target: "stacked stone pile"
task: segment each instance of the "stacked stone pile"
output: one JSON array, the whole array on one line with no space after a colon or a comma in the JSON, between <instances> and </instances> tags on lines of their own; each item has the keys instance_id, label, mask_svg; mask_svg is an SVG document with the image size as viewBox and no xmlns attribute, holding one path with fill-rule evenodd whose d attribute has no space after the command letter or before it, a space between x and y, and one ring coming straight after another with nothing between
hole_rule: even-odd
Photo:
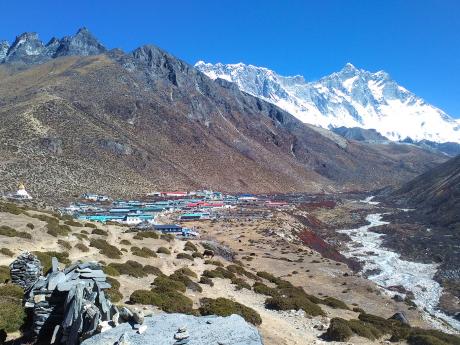
<instances>
[{"instance_id":1,"label":"stacked stone pile","mask_svg":"<svg viewBox=\"0 0 460 345\"><path fill-rule=\"evenodd\" d=\"M41 264L35 255L28 252L23 252L10 266L11 282L22 287L24 290L28 290L39 278L42 274L43 269Z\"/></svg>"},{"instance_id":2,"label":"stacked stone pile","mask_svg":"<svg viewBox=\"0 0 460 345\"><path fill-rule=\"evenodd\" d=\"M57 259L53 257L51 271L45 276L41 275L42 268L37 258L29 253L24 253L11 264L12 281L25 288L25 307L29 309L32 316L32 330L35 337L39 339L48 340L51 344L62 343L74 345L98 332L118 325L118 309L105 297L104 290L112 286L106 281L106 276L97 262L91 262L74 264L60 271Z\"/></svg>"}]
</instances>

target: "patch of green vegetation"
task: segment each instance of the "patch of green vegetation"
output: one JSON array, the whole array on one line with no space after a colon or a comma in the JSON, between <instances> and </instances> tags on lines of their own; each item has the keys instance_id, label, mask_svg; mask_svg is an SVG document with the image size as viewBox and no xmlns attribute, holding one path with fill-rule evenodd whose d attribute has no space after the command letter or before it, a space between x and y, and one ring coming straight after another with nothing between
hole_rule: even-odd
<instances>
[{"instance_id":1,"label":"patch of green vegetation","mask_svg":"<svg viewBox=\"0 0 460 345\"><path fill-rule=\"evenodd\" d=\"M174 241L175 239L175 235L171 234L161 234L160 237L160 239L164 240L168 242Z\"/></svg>"},{"instance_id":2,"label":"patch of green vegetation","mask_svg":"<svg viewBox=\"0 0 460 345\"><path fill-rule=\"evenodd\" d=\"M54 237L63 236L68 236L71 231L71 228L67 225L62 225L58 223L52 222L47 224L47 233Z\"/></svg>"},{"instance_id":3,"label":"patch of green vegetation","mask_svg":"<svg viewBox=\"0 0 460 345\"><path fill-rule=\"evenodd\" d=\"M97 228L97 225L93 223L86 223L85 222L84 227L93 228Z\"/></svg>"},{"instance_id":4,"label":"patch of green vegetation","mask_svg":"<svg viewBox=\"0 0 460 345\"><path fill-rule=\"evenodd\" d=\"M65 225L77 227L83 227L83 224L72 219L70 220L68 220L64 222Z\"/></svg>"},{"instance_id":5,"label":"patch of green vegetation","mask_svg":"<svg viewBox=\"0 0 460 345\"><path fill-rule=\"evenodd\" d=\"M94 228L91 232L91 234L96 235L104 236L108 236L108 232L99 228Z\"/></svg>"},{"instance_id":6,"label":"patch of green vegetation","mask_svg":"<svg viewBox=\"0 0 460 345\"><path fill-rule=\"evenodd\" d=\"M195 259L190 255L186 253L178 253L176 257L178 259L186 259L192 261Z\"/></svg>"},{"instance_id":7,"label":"patch of green vegetation","mask_svg":"<svg viewBox=\"0 0 460 345\"><path fill-rule=\"evenodd\" d=\"M148 274L144 271L144 267L139 263L135 261L131 260L129 260L124 263L111 263L107 266L113 268L121 274L123 275L127 275L138 278L142 277L146 277Z\"/></svg>"},{"instance_id":8,"label":"patch of green vegetation","mask_svg":"<svg viewBox=\"0 0 460 345\"><path fill-rule=\"evenodd\" d=\"M10 213L16 215L18 215L22 213L25 213L26 210L17 206L16 204L12 203L10 203L0 202L0 212Z\"/></svg>"},{"instance_id":9,"label":"patch of green vegetation","mask_svg":"<svg viewBox=\"0 0 460 345\"><path fill-rule=\"evenodd\" d=\"M168 313L177 313L194 314L193 307L193 301L189 298L177 291L172 289L160 290L156 288L149 290L137 290L132 293L130 297L130 302L134 303L152 305L158 306L162 310Z\"/></svg>"},{"instance_id":10,"label":"patch of green vegetation","mask_svg":"<svg viewBox=\"0 0 460 345\"><path fill-rule=\"evenodd\" d=\"M183 267L175 271L175 273L178 273L186 275L190 277L196 278L198 277L196 273L194 271L187 267Z\"/></svg>"},{"instance_id":11,"label":"patch of green vegetation","mask_svg":"<svg viewBox=\"0 0 460 345\"><path fill-rule=\"evenodd\" d=\"M202 276L199 281L200 284L205 284L211 286L211 287L215 285L214 284L211 278L204 276Z\"/></svg>"},{"instance_id":12,"label":"patch of green vegetation","mask_svg":"<svg viewBox=\"0 0 460 345\"><path fill-rule=\"evenodd\" d=\"M156 287L157 290L173 290L181 292L185 292L186 290L186 286L182 281L173 279L173 278L165 276L158 276L154 281L153 283Z\"/></svg>"},{"instance_id":13,"label":"patch of green vegetation","mask_svg":"<svg viewBox=\"0 0 460 345\"><path fill-rule=\"evenodd\" d=\"M232 279L231 278L231 283L236 286L236 290L240 290L244 288L245 289L251 290L251 285L247 283L244 279L236 277Z\"/></svg>"},{"instance_id":14,"label":"patch of green vegetation","mask_svg":"<svg viewBox=\"0 0 460 345\"><path fill-rule=\"evenodd\" d=\"M448 334L442 332L438 330L429 329L431 330L416 328L411 328L411 329L407 337L407 341L409 345L442 345L446 344L453 345L460 345L460 337L456 335Z\"/></svg>"},{"instance_id":15,"label":"patch of green vegetation","mask_svg":"<svg viewBox=\"0 0 460 345\"><path fill-rule=\"evenodd\" d=\"M278 289L270 287L261 282L256 281L253 285L253 288L254 292L268 296L275 297L275 296L279 296L279 292Z\"/></svg>"},{"instance_id":16,"label":"patch of green vegetation","mask_svg":"<svg viewBox=\"0 0 460 345\"><path fill-rule=\"evenodd\" d=\"M195 292L202 292L202 287L197 283L192 280L189 276L185 274L179 269L169 276L169 278L179 282L182 282L186 287L187 288Z\"/></svg>"},{"instance_id":17,"label":"patch of green vegetation","mask_svg":"<svg viewBox=\"0 0 460 345\"><path fill-rule=\"evenodd\" d=\"M153 231L140 231L136 233L136 235L132 238L138 240L142 240L146 238L158 239L160 236L157 232Z\"/></svg>"},{"instance_id":18,"label":"patch of green vegetation","mask_svg":"<svg viewBox=\"0 0 460 345\"><path fill-rule=\"evenodd\" d=\"M112 303L116 303L120 301L123 297L119 290L120 286L120 283L115 279L111 277L106 277L108 283L111 284L111 288L105 290L105 293Z\"/></svg>"},{"instance_id":19,"label":"patch of green vegetation","mask_svg":"<svg viewBox=\"0 0 460 345\"><path fill-rule=\"evenodd\" d=\"M304 310L306 314L313 316L324 316L325 314L321 308L316 304L309 299L305 297L297 296L294 297L290 296L277 296L269 298L265 301L265 305L267 309L276 310Z\"/></svg>"},{"instance_id":20,"label":"patch of green vegetation","mask_svg":"<svg viewBox=\"0 0 460 345\"><path fill-rule=\"evenodd\" d=\"M256 280L260 280L260 278L256 275L246 270L241 266L232 264L233 265L229 265L225 268L229 271L240 275L245 276L250 279Z\"/></svg>"},{"instance_id":21,"label":"patch of green vegetation","mask_svg":"<svg viewBox=\"0 0 460 345\"><path fill-rule=\"evenodd\" d=\"M0 253L6 256L13 257L14 255L14 251L13 253L10 249L6 248L1 248L0 251Z\"/></svg>"},{"instance_id":22,"label":"patch of green vegetation","mask_svg":"<svg viewBox=\"0 0 460 345\"><path fill-rule=\"evenodd\" d=\"M349 320L347 321L348 325L353 332L359 336L372 340L379 339L382 335L382 333L375 327L372 324L366 323L360 320Z\"/></svg>"},{"instance_id":23,"label":"patch of green vegetation","mask_svg":"<svg viewBox=\"0 0 460 345\"><path fill-rule=\"evenodd\" d=\"M145 265L143 269L144 269L144 272L148 275L164 276L163 272L157 267L150 265Z\"/></svg>"},{"instance_id":24,"label":"patch of green vegetation","mask_svg":"<svg viewBox=\"0 0 460 345\"><path fill-rule=\"evenodd\" d=\"M329 341L339 341L344 342L349 340L353 336L353 332L349 326L347 321L341 318L332 318L329 327L323 337Z\"/></svg>"},{"instance_id":25,"label":"patch of green vegetation","mask_svg":"<svg viewBox=\"0 0 460 345\"><path fill-rule=\"evenodd\" d=\"M257 271L257 276L258 276L269 281L273 283L275 283L277 282L279 278L276 277L270 273L263 271L259 271L258 273Z\"/></svg>"},{"instance_id":26,"label":"patch of green vegetation","mask_svg":"<svg viewBox=\"0 0 460 345\"><path fill-rule=\"evenodd\" d=\"M30 223L27 223L26 226L27 227L32 230L35 228L34 224Z\"/></svg>"},{"instance_id":27,"label":"patch of green vegetation","mask_svg":"<svg viewBox=\"0 0 460 345\"><path fill-rule=\"evenodd\" d=\"M109 244L106 240L100 239L91 239L90 244L90 246L99 249L100 253L108 257L109 258L116 259L120 259L122 255L122 253L119 249L114 246Z\"/></svg>"},{"instance_id":28,"label":"patch of green vegetation","mask_svg":"<svg viewBox=\"0 0 460 345\"><path fill-rule=\"evenodd\" d=\"M349 310L349 308L346 303L336 298L332 297L327 297L323 299L322 299L320 303L328 306L335 309L340 309Z\"/></svg>"},{"instance_id":29,"label":"patch of green vegetation","mask_svg":"<svg viewBox=\"0 0 460 345\"><path fill-rule=\"evenodd\" d=\"M105 274L109 276L115 277L116 276L120 276L120 272L114 267L109 265L105 266L103 266L102 269Z\"/></svg>"},{"instance_id":30,"label":"patch of green vegetation","mask_svg":"<svg viewBox=\"0 0 460 345\"><path fill-rule=\"evenodd\" d=\"M89 232L85 230L81 230L80 233L84 235L89 235Z\"/></svg>"},{"instance_id":31,"label":"patch of green vegetation","mask_svg":"<svg viewBox=\"0 0 460 345\"><path fill-rule=\"evenodd\" d=\"M16 299L23 300L22 299L24 295L24 291L20 286L13 284L7 284L3 285L0 285L0 298L3 297L11 297Z\"/></svg>"},{"instance_id":32,"label":"patch of green vegetation","mask_svg":"<svg viewBox=\"0 0 460 345\"><path fill-rule=\"evenodd\" d=\"M47 223L49 224L53 223L57 224L59 223L59 219L55 218L55 217L43 214L34 214L36 215L32 215L31 217Z\"/></svg>"},{"instance_id":33,"label":"patch of green vegetation","mask_svg":"<svg viewBox=\"0 0 460 345\"><path fill-rule=\"evenodd\" d=\"M86 234L80 233L72 233L72 235L81 241L86 240L90 241L89 240L89 238Z\"/></svg>"},{"instance_id":34,"label":"patch of green vegetation","mask_svg":"<svg viewBox=\"0 0 460 345\"><path fill-rule=\"evenodd\" d=\"M8 282L11 278L10 274L10 270L8 266L3 265L1 266L0 267L0 283L4 283Z\"/></svg>"},{"instance_id":35,"label":"patch of green vegetation","mask_svg":"<svg viewBox=\"0 0 460 345\"><path fill-rule=\"evenodd\" d=\"M254 310L237 302L235 302L225 298L219 298L215 299L207 298L203 298L199 300L201 305L199 309L202 315L208 315L229 316L235 314L242 316L246 321L256 326L261 324L262 320L259 314Z\"/></svg>"},{"instance_id":36,"label":"patch of green vegetation","mask_svg":"<svg viewBox=\"0 0 460 345\"><path fill-rule=\"evenodd\" d=\"M84 244L80 242L75 245L75 248L82 252L89 252L90 249Z\"/></svg>"},{"instance_id":37,"label":"patch of green vegetation","mask_svg":"<svg viewBox=\"0 0 460 345\"><path fill-rule=\"evenodd\" d=\"M187 241L184 246L184 251L188 251L197 252L198 250L198 249L191 241Z\"/></svg>"},{"instance_id":38,"label":"patch of green vegetation","mask_svg":"<svg viewBox=\"0 0 460 345\"><path fill-rule=\"evenodd\" d=\"M210 265L218 266L219 267L223 267L224 265L220 261L214 260L205 260L205 262L203 263Z\"/></svg>"},{"instance_id":39,"label":"patch of green vegetation","mask_svg":"<svg viewBox=\"0 0 460 345\"><path fill-rule=\"evenodd\" d=\"M157 250L157 253L166 254L170 255L171 253L171 252L168 248L161 246L163 247L159 247Z\"/></svg>"},{"instance_id":40,"label":"patch of green vegetation","mask_svg":"<svg viewBox=\"0 0 460 345\"><path fill-rule=\"evenodd\" d=\"M58 245L59 245L68 250L72 249L72 248L71 244L67 241L60 239L57 241Z\"/></svg>"},{"instance_id":41,"label":"patch of green vegetation","mask_svg":"<svg viewBox=\"0 0 460 345\"><path fill-rule=\"evenodd\" d=\"M17 299L5 298L0 298L0 330L3 330L8 333L18 331L25 324L26 314L20 299L16 300Z\"/></svg>"},{"instance_id":42,"label":"patch of green vegetation","mask_svg":"<svg viewBox=\"0 0 460 345\"><path fill-rule=\"evenodd\" d=\"M120 242L121 245L131 245L131 242L130 241L126 239L122 239Z\"/></svg>"},{"instance_id":43,"label":"patch of green vegetation","mask_svg":"<svg viewBox=\"0 0 460 345\"><path fill-rule=\"evenodd\" d=\"M51 265L52 257L56 257L60 263L65 264L63 265L68 265L72 262L69 259L69 254L66 252L58 252L52 251L44 252L34 251L33 254L37 256L43 267L43 273L45 274L51 269Z\"/></svg>"},{"instance_id":44,"label":"patch of green vegetation","mask_svg":"<svg viewBox=\"0 0 460 345\"><path fill-rule=\"evenodd\" d=\"M30 233L18 231L15 229L5 225L2 226L0 226L0 235L10 237L16 237L28 239L32 239L32 237Z\"/></svg>"},{"instance_id":45,"label":"patch of green vegetation","mask_svg":"<svg viewBox=\"0 0 460 345\"><path fill-rule=\"evenodd\" d=\"M131 247L131 249L133 255L145 258L157 257L156 253L150 249L146 247L144 247L140 248L136 246Z\"/></svg>"},{"instance_id":46,"label":"patch of green vegetation","mask_svg":"<svg viewBox=\"0 0 460 345\"><path fill-rule=\"evenodd\" d=\"M235 278L235 275L231 272L222 267L217 267L216 269L212 270L206 270L203 272L203 276L210 278L214 278L231 279Z\"/></svg>"},{"instance_id":47,"label":"patch of green vegetation","mask_svg":"<svg viewBox=\"0 0 460 345\"><path fill-rule=\"evenodd\" d=\"M202 253L198 252L193 252L192 255L193 258L198 258L203 259L204 257Z\"/></svg>"}]
</instances>

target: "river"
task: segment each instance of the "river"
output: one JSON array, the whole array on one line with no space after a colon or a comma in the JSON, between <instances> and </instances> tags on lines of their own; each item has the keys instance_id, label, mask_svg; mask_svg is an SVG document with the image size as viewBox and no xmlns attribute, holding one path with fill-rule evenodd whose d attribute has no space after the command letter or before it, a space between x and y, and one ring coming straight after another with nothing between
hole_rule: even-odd
<instances>
[{"instance_id":1,"label":"river","mask_svg":"<svg viewBox=\"0 0 460 345\"><path fill-rule=\"evenodd\" d=\"M399 254L383 247L383 240L384 234L380 234L370 231L371 228L389 223L381 220L383 215L378 213L370 214L365 219L370 223L355 229L341 230L337 232L346 234L351 238L352 242L348 243L347 249L341 253L347 257L354 257L364 263L363 272L370 271L377 272L368 276L368 279L373 281L383 288L386 294L393 296L396 293L387 289L392 286L402 286L407 291L411 291L414 295L414 301L417 305L424 313L424 318L428 321L432 323L434 327L446 331L450 331L441 320L445 321L458 331L460 331L460 322L444 314L437 308L442 292L442 288L439 283L433 279L437 269L437 264L426 264L402 260ZM361 202L376 204L370 197Z\"/></svg>"}]
</instances>

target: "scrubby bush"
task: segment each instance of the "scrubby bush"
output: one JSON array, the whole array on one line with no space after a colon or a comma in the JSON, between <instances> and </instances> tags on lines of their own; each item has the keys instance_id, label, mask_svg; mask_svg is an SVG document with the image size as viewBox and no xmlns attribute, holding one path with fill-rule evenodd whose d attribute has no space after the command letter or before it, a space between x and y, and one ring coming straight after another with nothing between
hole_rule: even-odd
<instances>
[{"instance_id":1,"label":"scrubby bush","mask_svg":"<svg viewBox=\"0 0 460 345\"><path fill-rule=\"evenodd\" d=\"M266 308L272 310L303 310L307 314L313 316L324 316L325 314L321 308L316 304L307 298L299 296L292 297L280 296L276 296L266 299L265 304Z\"/></svg>"},{"instance_id":2,"label":"scrubby bush","mask_svg":"<svg viewBox=\"0 0 460 345\"><path fill-rule=\"evenodd\" d=\"M14 255L14 251L13 253L10 249L6 248L1 248L0 251L0 253L6 256L13 257Z\"/></svg>"},{"instance_id":3,"label":"scrubby bush","mask_svg":"<svg viewBox=\"0 0 460 345\"><path fill-rule=\"evenodd\" d=\"M137 262L132 260L128 260L127 262L123 263L111 263L107 266L113 268L121 274L123 275L127 275L138 278L140 277L144 277L148 275L144 270L144 268L141 264Z\"/></svg>"},{"instance_id":4,"label":"scrubby bush","mask_svg":"<svg viewBox=\"0 0 460 345\"><path fill-rule=\"evenodd\" d=\"M198 249L191 241L187 241L184 246L184 250L187 251L197 252L198 250Z\"/></svg>"},{"instance_id":5,"label":"scrubby bush","mask_svg":"<svg viewBox=\"0 0 460 345\"><path fill-rule=\"evenodd\" d=\"M68 250L70 250L72 248L71 244L67 241L59 239L57 242L59 245Z\"/></svg>"},{"instance_id":6,"label":"scrubby bush","mask_svg":"<svg viewBox=\"0 0 460 345\"><path fill-rule=\"evenodd\" d=\"M206 270L203 272L203 276L205 276L209 278L215 278L230 279L235 278L235 275L231 272L222 267L217 267L216 269L212 270Z\"/></svg>"},{"instance_id":7,"label":"scrubby bush","mask_svg":"<svg viewBox=\"0 0 460 345\"><path fill-rule=\"evenodd\" d=\"M322 299L320 303L328 306L335 309L342 309L349 310L349 307L342 301L333 297L327 297L323 299Z\"/></svg>"},{"instance_id":8,"label":"scrubby bush","mask_svg":"<svg viewBox=\"0 0 460 345\"><path fill-rule=\"evenodd\" d=\"M204 284L212 286L210 287L214 286L214 284L211 278L204 276L202 276L199 281L200 284Z\"/></svg>"},{"instance_id":9,"label":"scrubby bush","mask_svg":"<svg viewBox=\"0 0 460 345\"><path fill-rule=\"evenodd\" d=\"M224 266L223 263L219 262L221 261L213 260L205 260L204 264L205 262L205 264L217 266L222 267Z\"/></svg>"},{"instance_id":10,"label":"scrubby bush","mask_svg":"<svg viewBox=\"0 0 460 345\"><path fill-rule=\"evenodd\" d=\"M80 233L85 235L89 235L89 232L85 230L81 230Z\"/></svg>"},{"instance_id":11,"label":"scrubby bush","mask_svg":"<svg viewBox=\"0 0 460 345\"><path fill-rule=\"evenodd\" d=\"M157 253L166 254L170 255L171 253L171 252L168 248L161 246L163 247L159 247L157 251Z\"/></svg>"},{"instance_id":12,"label":"scrubby bush","mask_svg":"<svg viewBox=\"0 0 460 345\"><path fill-rule=\"evenodd\" d=\"M349 326L347 321L341 318L332 318L329 327L323 337L329 341L339 341L344 342L349 340L353 334L352 330Z\"/></svg>"},{"instance_id":13,"label":"scrubby bush","mask_svg":"<svg viewBox=\"0 0 460 345\"><path fill-rule=\"evenodd\" d=\"M121 245L131 245L131 242L130 241L126 239L122 239L120 242Z\"/></svg>"},{"instance_id":14,"label":"scrubby bush","mask_svg":"<svg viewBox=\"0 0 460 345\"><path fill-rule=\"evenodd\" d=\"M14 203L10 203L0 202L0 212L10 213L16 215L18 215L25 212L25 210L24 209L19 207L15 204Z\"/></svg>"},{"instance_id":15,"label":"scrubby bush","mask_svg":"<svg viewBox=\"0 0 460 345\"><path fill-rule=\"evenodd\" d=\"M160 239L164 240L168 242L174 241L175 239L175 235L173 234L161 234L160 237Z\"/></svg>"},{"instance_id":16,"label":"scrubby bush","mask_svg":"<svg viewBox=\"0 0 460 345\"><path fill-rule=\"evenodd\" d=\"M65 225L77 227L83 227L83 225L79 222L76 221L72 219L70 220L68 220L64 222Z\"/></svg>"},{"instance_id":17,"label":"scrubby bush","mask_svg":"<svg viewBox=\"0 0 460 345\"><path fill-rule=\"evenodd\" d=\"M279 295L279 290L275 288L270 287L261 282L256 281L253 285L253 289L256 293L265 295L269 296L274 297Z\"/></svg>"},{"instance_id":18,"label":"scrubby bush","mask_svg":"<svg viewBox=\"0 0 460 345\"><path fill-rule=\"evenodd\" d=\"M120 301L123 297L123 296L119 290L120 286L120 283L115 279L111 277L106 277L108 283L111 284L111 288L105 290L105 293L112 303L116 303Z\"/></svg>"},{"instance_id":19,"label":"scrubby bush","mask_svg":"<svg viewBox=\"0 0 460 345\"><path fill-rule=\"evenodd\" d=\"M204 258L203 254L202 254L199 252L193 252L192 255L193 258L198 258L202 259Z\"/></svg>"},{"instance_id":20,"label":"scrubby bush","mask_svg":"<svg viewBox=\"0 0 460 345\"><path fill-rule=\"evenodd\" d=\"M67 225L62 225L58 223L53 222L47 224L47 233L54 237L63 236L68 236L71 231L71 228Z\"/></svg>"},{"instance_id":21,"label":"scrubby bush","mask_svg":"<svg viewBox=\"0 0 460 345\"><path fill-rule=\"evenodd\" d=\"M277 282L279 278L276 277L270 273L263 271L259 271L258 273L257 271L257 276L258 276L269 281L273 283L275 283Z\"/></svg>"},{"instance_id":22,"label":"scrubby bush","mask_svg":"<svg viewBox=\"0 0 460 345\"><path fill-rule=\"evenodd\" d=\"M169 289L163 290L159 290L156 288L150 291L146 290L138 290L134 291L130 297L130 302L133 303L146 304L158 306L162 310L168 313L178 313L193 314L193 301L179 292L175 290Z\"/></svg>"},{"instance_id":23,"label":"scrubby bush","mask_svg":"<svg viewBox=\"0 0 460 345\"><path fill-rule=\"evenodd\" d=\"M108 236L108 232L99 228L94 228L91 232L91 234L96 235L104 236Z\"/></svg>"},{"instance_id":24,"label":"scrubby bush","mask_svg":"<svg viewBox=\"0 0 460 345\"><path fill-rule=\"evenodd\" d=\"M191 277L197 278L197 274L189 268L188 267L184 267L175 271L175 273L183 274L188 276Z\"/></svg>"},{"instance_id":25,"label":"scrubby bush","mask_svg":"<svg viewBox=\"0 0 460 345\"><path fill-rule=\"evenodd\" d=\"M229 265L225 268L229 271L240 275L245 276L250 279L256 280L260 280L260 278L256 275L244 269L242 266L236 265L232 264L234 265Z\"/></svg>"},{"instance_id":26,"label":"scrubby bush","mask_svg":"<svg viewBox=\"0 0 460 345\"><path fill-rule=\"evenodd\" d=\"M27 223L26 225L29 229L33 230L35 228L34 224L30 223Z\"/></svg>"},{"instance_id":27,"label":"scrubby bush","mask_svg":"<svg viewBox=\"0 0 460 345\"><path fill-rule=\"evenodd\" d=\"M382 333L376 328L371 324L366 323L360 320L349 320L347 321L348 325L353 332L359 336L372 340L379 339L382 335Z\"/></svg>"},{"instance_id":28,"label":"scrubby bush","mask_svg":"<svg viewBox=\"0 0 460 345\"><path fill-rule=\"evenodd\" d=\"M10 274L10 270L8 266L3 265L1 266L0 267L0 283L4 283L8 282L11 278Z\"/></svg>"},{"instance_id":29,"label":"scrubby bush","mask_svg":"<svg viewBox=\"0 0 460 345\"><path fill-rule=\"evenodd\" d=\"M89 248L84 244L80 242L75 245L75 248L81 251L82 252L89 252Z\"/></svg>"},{"instance_id":30,"label":"scrubby bush","mask_svg":"<svg viewBox=\"0 0 460 345\"><path fill-rule=\"evenodd\" d=\"M149 275L164 276L164 275L161 270L157 267L150 265L145 265L143 269L146 274Z\"/></svg>"},{"instance_id":31,"label":"scrubby bush","mask_svg":"<svg viewBox=\"0 0 460 345\"><path fill-rule=\"evenodd\" d=\"M236 286L236 290L240 290L244 288L245 289L251 290L251 287L244 279L235 277L236 278L231 279L231 283Z\"/></svg>"},{"instance_id":32,"label":"scrubby bush","mask_svg":"<svg viewBox=\"0 0 460 345\"><path fill-rule=\"evenodd\" d=\"M146 238L158 239L160 237L158 233L154 231L140 231L136 233L136 235L132 238L138 240L142 240Z\"/></svg>"},{"instance_id":33,"label":"scrubby bush","mask_svg":"<svg viewBox=\"0 0 460 345\"><path fill-rule=\"evenodd\" d=\"M120 272L114 267L109 265L107 266L103 266L102 269L105 274L109 276L115 277L120 275Z\"/></svg>"},{"instance_id":34,"label":"scrubby bush","mask_svg":"<svg viewBox=\"0 0 460 345\"><path fill-rule=\"evenodd\" d=\"M122 254L122 253L119 249L114 246L109 244L106 240L100 239L91 239L90 244L90 246L99 249L100 253L108 257L109 258L116 259L120 259Z\"/></svg>"},{"instance_id":35,"label":"scrubby bush","mask_svg":"<svg viewBox=\"0 0 460 345\"><path fill-rule=\"evenodd\" d=\"M20 286L13 284L6 284L4 285L0 285L0 298L5 297L9 297L14 298L20 300L22 299L24 295L24 291Z\"/></svg>"},{"instance_id":36,"label":"scrubby bush","mask_svg":"<svg viewBox=\"0 0 460 345\"><path fill-rule=\"evenodd\" d=\"M89 240L89 238L86 234L80 233L72 233L72 235L81 241L86 240L90 241Z\"/></svg>"},{"instance_id":37,"label":"scrubby bush","mask_svg":"<svg viewBox=\"0 0 460 345\"><path fill-rule=\"evenodd\" d=\"M229 316L235 314L242 316L246 321L255 325L260 325L262 322L260 315L254 310L237 302L235 302L225 298L219 298L215 299L207 298L203 298L199 300L201 305L199 309L202 315L208 315Z\"/></svg>"},{"instance_id":38,"label":"scrubby bush","mask_svg":"<svg viewBox=\"0 0 460 345\"><path fill-rule=\"evenodd\" d=\"M186 290L186 286L182 281L178 280L165 276L158 276L154 281L153 283L158 291L171 290L173 290L181 292L185 292Z\"/></svg>"},{"instance_id":39,"label":"scrubby bush","mask_svg":"<svg viewBox=\"0 0 460 345\"><path fill-rule=\"evenodd\" d=\"M92 223L86 223L85 222L84 227L93 228L97 228L97 225Z\"/></svg>"},{"instance_id":40,"label":"scrubby bush","mask_svg":"<svg viewBox=\"0 0 460 345\"><path fill-rule=\"evenodd\" d=\"M61 264L67 265L71 263L69 259L69 254L66 252L58 252L52 251L44 252L34 251L33 254L37 256L43 267L43 273L46 274L51 268L52 257L56 257Z\"/></svg>"},{"instance_id":41,"label":"scrubby bush","mask_svg":"<svg viewBox=\"0 0 460 345\"><path fill-rule=\"evenodd\" d=\"M132 254L141 257L146 258L157 257L156 253L150 249L146 247L138 248L140 247L133 246L131 249Z\"/></svg>"},{"instance_id":42,"label":"scrubby bush","mask_svg":"<svg viewBox=\"0 0 460 345\"><path fill-rule=\"evenodd\" d=\"M178 259L186 259L192 261L195 259L190 255L186 253L178 253L176 257Z\"/></svg>"},{"instance_id":43,"label":"scrubby bush","mask_svg":"<svg viewBox=\"0 0 460 345\"><path fill-rule=\"evenodd\" d=\"M8 298L0 298L0 330L3 330L8 333L17 331L23 326L25 322L26 314L21 302L21 300L19 300Z\"/></svg>"},{"instance_id":44,"label":"scrubby bush","mask_svg":"<svg viewBox=\"0 0 460 345\"><path fill-rule=\"evenodd\" d=\"M30 233L18 231L15 229L5 225L1 226L0 227L0 235L10 237L18 237L20 238L31 239L32 237Z\"/></svg>"}]
</instances>

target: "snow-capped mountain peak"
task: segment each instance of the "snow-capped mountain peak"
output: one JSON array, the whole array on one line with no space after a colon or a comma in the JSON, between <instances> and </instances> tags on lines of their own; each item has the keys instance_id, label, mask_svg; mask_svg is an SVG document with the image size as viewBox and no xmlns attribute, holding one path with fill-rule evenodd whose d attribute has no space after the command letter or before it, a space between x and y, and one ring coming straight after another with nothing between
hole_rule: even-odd
<instances>
[{"instance_id":1,"label":"snow-capped mountain peak","mask_svg":"<svg viewBox=\"0 0 460 345\"><path fill-rule=\"evenodd\" d=\"M315 81L308 82L301 76L282 76L269 69L241 63L236 64L208 63L200 61L194 66L213 79L221 78L236 83L240 89L253 95L264 99L291 113L304 122L327 128L336 127L358 127L375 130L392 140L403 140L407 138L417 141L425 139L436 142L460 142L460 130L459 121L455 120L439 109L426 102L395 82L386 71L371 72L358 68L349 62L339 71Z\"/></svg>"}]
</instances>

